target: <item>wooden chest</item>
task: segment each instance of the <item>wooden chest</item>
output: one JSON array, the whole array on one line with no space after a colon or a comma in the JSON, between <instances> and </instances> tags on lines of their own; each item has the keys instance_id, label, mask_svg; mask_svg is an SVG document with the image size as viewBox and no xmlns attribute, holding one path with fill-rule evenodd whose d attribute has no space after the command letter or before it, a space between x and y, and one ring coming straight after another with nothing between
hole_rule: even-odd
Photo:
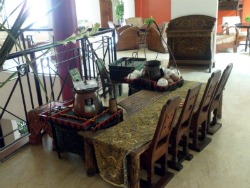
<instances>
[{"instance_id":1,"label":"wooden chest","mask_svg":"<svg viewBox=\"0 0 250 188\"><path fill-rule=\"evenodd\" d=\"M213 38L212 35L212 31L214 27L216 19L212 17L203 15L190 15L181 17L171 20L166 31L167 35L167 42L170 49L169 53L170 55L169 66L176 66L180 65L181 66L185 65L192 66L204 66L208 68L210 73L213 62L212 51L212 42Z\"/></svg>"}]
</instances>

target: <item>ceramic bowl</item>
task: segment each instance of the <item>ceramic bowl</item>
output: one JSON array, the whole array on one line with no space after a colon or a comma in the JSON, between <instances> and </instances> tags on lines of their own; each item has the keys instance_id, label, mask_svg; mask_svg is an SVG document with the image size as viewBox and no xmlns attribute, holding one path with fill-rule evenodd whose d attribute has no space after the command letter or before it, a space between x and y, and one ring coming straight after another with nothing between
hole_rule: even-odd
<instances>
[{"instance_id":1,"label":"ceramic bowl","mask_svg":"<svg viewBox=\"0 0 250 188\"><path fill-rule=\"evenodd\" d=\"M172 71L176 76L180 76L180 71L177 69L173 69Z\"/></svg>"},{"instance_id":2,"label":"ceramic bowl","mask_svg":"<svg viewBox=\"0 0 250 188\"><path fill-rule=\"evenodd\" d=\"M137 76L137 77L141 76L142 72L143 71L135 70L131 73L133 74Z\"/></svg>"},{"instance_id":3,"label":"ceramic bowl","mask_svg":"<svg viewBox=\"0 0 250 188\"><path fill-rule=\"evenodd\" d=\"M164 69L163 71L165 76L169 77L172 73L173 75L173 71L169 69Z\"/></svg>"},{"instance_id":4,"label":"ceramic bowl","mask_svg":"<svg viewBox=\"0 0 250 188\"><path fill-rule=\"evenodd\" d=\"M157 86L167 86L168 85L168 81L164 78L160 78L157 83Z\"/></svg>"},{"instance_id":5,"label":"ceramic bowl","mask_svg":"<svg viewBox=\"0 0 250 188\"><path fill-rule=\"evenodd\" d=\"M138 78L138 77L135 73L131 73L129 74L128 74L127 78L131 80Z\"/></svg>"}]
</instances>

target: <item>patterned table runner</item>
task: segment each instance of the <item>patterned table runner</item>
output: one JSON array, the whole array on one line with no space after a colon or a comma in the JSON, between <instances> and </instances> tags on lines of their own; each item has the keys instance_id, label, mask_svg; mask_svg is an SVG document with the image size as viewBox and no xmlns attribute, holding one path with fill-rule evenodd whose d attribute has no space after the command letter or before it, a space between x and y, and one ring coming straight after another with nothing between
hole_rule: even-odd
<instances>
[{"instance_id":1,"label":"patterned table runner","mask_svg":"<svg viewBox=\"0 0 250 188\"><path fill-rule=\"evenodd\" d=\"M146 90L142 90L138 92L119 102L118 105L124 108L129 114L133 113L146 106L153 103L155 101L164 95L166 95L165 93L159 92L155 92Z\"/></svg>"}]
</instances>

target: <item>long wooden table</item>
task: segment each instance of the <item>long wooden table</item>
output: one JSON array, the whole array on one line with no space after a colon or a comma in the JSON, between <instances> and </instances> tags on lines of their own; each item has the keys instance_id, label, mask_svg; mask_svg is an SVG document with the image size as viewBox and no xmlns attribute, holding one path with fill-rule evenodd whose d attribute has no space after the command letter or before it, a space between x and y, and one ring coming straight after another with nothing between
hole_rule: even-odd
<instances>
[{"instance_id":1,"label":"long wooden table","mask_svg":"<svg viewBox=\"0 0 250 188\"><path fill-rule=\"evenodd\" d=\"M147 149L149 144L152 139L159 117L163 105L171 97L178 95L185 99L188 89L192 86L197 84L197 82L185 82L183 86L174 91L162 93L155 93L156 97L152 97L152 92L148 91L141 91L132 95L121 102L122 105L126 104L125 107L129 112L127 116L125 115L124 121L113 127L95 133L83 132L78 133L84 137L85 153L85 162L87 173L90 176L98 171L97 164L99 168L100 174L107 181L117 185L128 187L140 187L140 178L139 174L140 168L140 154ZM203 84L197 103L198 104L202 97L203 92L205 88L205 84ZM134 109L139 106L140 108Z\"/></svg>"}]
</instances>

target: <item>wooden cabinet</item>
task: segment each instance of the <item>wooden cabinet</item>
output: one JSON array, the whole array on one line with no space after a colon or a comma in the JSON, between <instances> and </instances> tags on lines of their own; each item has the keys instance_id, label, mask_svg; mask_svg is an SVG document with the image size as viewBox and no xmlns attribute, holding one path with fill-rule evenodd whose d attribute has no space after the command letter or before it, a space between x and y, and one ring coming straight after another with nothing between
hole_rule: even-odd
<instances>
[{"instance_id":1,"label":"wooden cabinet","mask_svg":"<svg viewBox=\"0 0 250 188\"><path fill-rule=\"evenodd\" d=\"M169 66L182 66L186 65L191 66L204 66L208 68L210 73L213 65L213 50L212 43L213 45L212 39L213 41L212 32L216 19L213 17L202 15L190 15L181 17L171 20L168 26L167 31L167 42L168 44L170 57L169 62Z\"/></svg>"}]
</instances>

